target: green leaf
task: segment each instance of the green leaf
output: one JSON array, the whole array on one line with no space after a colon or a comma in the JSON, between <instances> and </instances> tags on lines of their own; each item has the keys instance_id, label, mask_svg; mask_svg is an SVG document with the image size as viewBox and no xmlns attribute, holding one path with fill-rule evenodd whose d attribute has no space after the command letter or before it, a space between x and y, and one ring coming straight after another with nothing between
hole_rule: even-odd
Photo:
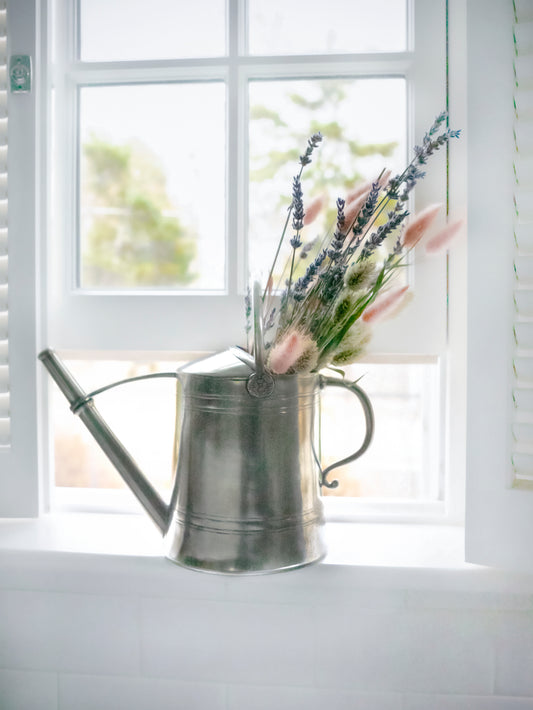
<instances>
[{"instance_id":1,"label":"green leaf","mask_svg":"<svg viewBox=\"0 0 533 710\"><path fill-rule=\"evenodd\" d=\"M286 127L287 125L281 118L278 112L272 110L261 104L256 104L250 108L250 120L259 120L263 119L267 120L272 121L275 126L280 127Z\"/></svg>"},{"instance_id":2,"label":"green leaf","mask_svg":"<svg viewBox=\"0 0 533 710\"><path fill-rule=\"evenodd\" d=\"M363 145L356 141L349 141L347 144L351 154L357 157L365 157L370 155L379 154L385 157L391 156L398 145L397 142L366 144Z\"/></svg>"},{"instance_id":3,"label":"green leaf","mask_svg":"<svg viewBox=\"0 0 533 710\"><path fill-rule=\"evenodd\" d=\"M331 365L327 365L326 368L327 369L338 374L342 376L343 380L345 377L345 371L339 368L335 367Z\"/></svg>"}]
</instances>

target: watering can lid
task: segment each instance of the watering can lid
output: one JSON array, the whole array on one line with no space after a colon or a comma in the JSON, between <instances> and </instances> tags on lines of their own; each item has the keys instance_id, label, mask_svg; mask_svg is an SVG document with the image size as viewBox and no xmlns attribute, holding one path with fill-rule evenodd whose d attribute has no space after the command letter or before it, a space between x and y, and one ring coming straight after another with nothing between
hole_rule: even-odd
<instances>
[{"instance_id":1,"label":"watering can lid","mask_svg":"<svg viewBox=\"0 0 533 710\"><path fill-rule=\"evenodd\" d=\"M185 365L178 370L179 373L187 374L210 375L221 377L242 377L247 378L255 369L255 365L254 358L244 350L238 347L232 347L224 351L195 360Z\"/></svg>"}]
</instances>

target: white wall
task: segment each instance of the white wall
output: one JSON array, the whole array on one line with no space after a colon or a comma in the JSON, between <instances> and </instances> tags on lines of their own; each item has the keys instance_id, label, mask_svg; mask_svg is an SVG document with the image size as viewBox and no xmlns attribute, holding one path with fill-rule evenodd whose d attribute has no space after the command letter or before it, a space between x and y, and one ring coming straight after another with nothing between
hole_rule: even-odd
<instances>
[{"instance_id":1,"label":"white wall","mask_svg":"<svg viewBox=\"0 0 533 710\"><path fill-rule=\"evenodd\" d=\"M294 710L507 710L533 708L533 578L512 577L483 568L426 570L323 564L278 575L232 578L183 570L159 556L134 557L120 554L86 554L5 549L0 552L0 709L5 710L179 710Z\"/></svg>"}]
</instances>

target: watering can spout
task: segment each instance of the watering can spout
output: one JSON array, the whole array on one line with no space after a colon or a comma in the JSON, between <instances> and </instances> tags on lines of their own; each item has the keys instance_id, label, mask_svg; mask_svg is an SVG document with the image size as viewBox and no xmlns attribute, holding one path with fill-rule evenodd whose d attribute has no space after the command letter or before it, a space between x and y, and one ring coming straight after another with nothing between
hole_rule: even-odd
<instances>
[{"instance_id":1,"label":"watering can spout","mask_svg":"<svg viewBox=\"0 0 533 710\"><path fill-rule=\"evenodd\" d=\"M121 443L99 413L94 404L92 397L86 394L53 350L47 349L39 354L39 358L68 401L72 412L78 415L106 455L147 512L162 534L166 533L170 523L171 517L170 509L144 475L133 458Z\"/></svg>"}]
</instances>

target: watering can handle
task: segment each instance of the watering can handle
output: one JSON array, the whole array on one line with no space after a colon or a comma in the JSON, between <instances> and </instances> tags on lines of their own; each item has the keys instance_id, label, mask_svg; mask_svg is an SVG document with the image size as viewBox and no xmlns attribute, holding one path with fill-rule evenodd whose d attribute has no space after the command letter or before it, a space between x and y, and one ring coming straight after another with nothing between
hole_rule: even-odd
<instances>
[{"instance_id":1,"label":"watering can handle","mask_svg":"<svg viewBox=\"0 0 533 710\"><path fill-rule=\"evenodd\" d=\"M263 325L261 309L262 307L262 301L260 284L256 281L254 284L253 297L253 315L254 337L254 360L255 362L254 371L249 377L247 383L247 390L250 395L255 398L265 398L270 396L273 392L275 387L275 383L274 379L265 366L264 342L263 333Z\"/></svg>"},{"instance_id":2,"label":"watering can handle","mask_svg":"<svg viewBox=\"0 0 533 710\"><path fill-rule=\"evenodd\" d=\"M360 457L368 448L372 440L374 429L374 417L372 405L366 393L354 382L347 382L334 378L320 375L320 387L333 386L346 388L358 397L364 412L366 428L366 432L365 437L360 447L352 454L332 464L321 471L320 485L330 488L336 488L339 484L338 480L328 481L326 477L331 470L346 464Z\"/></svg>"}]
</instances>

